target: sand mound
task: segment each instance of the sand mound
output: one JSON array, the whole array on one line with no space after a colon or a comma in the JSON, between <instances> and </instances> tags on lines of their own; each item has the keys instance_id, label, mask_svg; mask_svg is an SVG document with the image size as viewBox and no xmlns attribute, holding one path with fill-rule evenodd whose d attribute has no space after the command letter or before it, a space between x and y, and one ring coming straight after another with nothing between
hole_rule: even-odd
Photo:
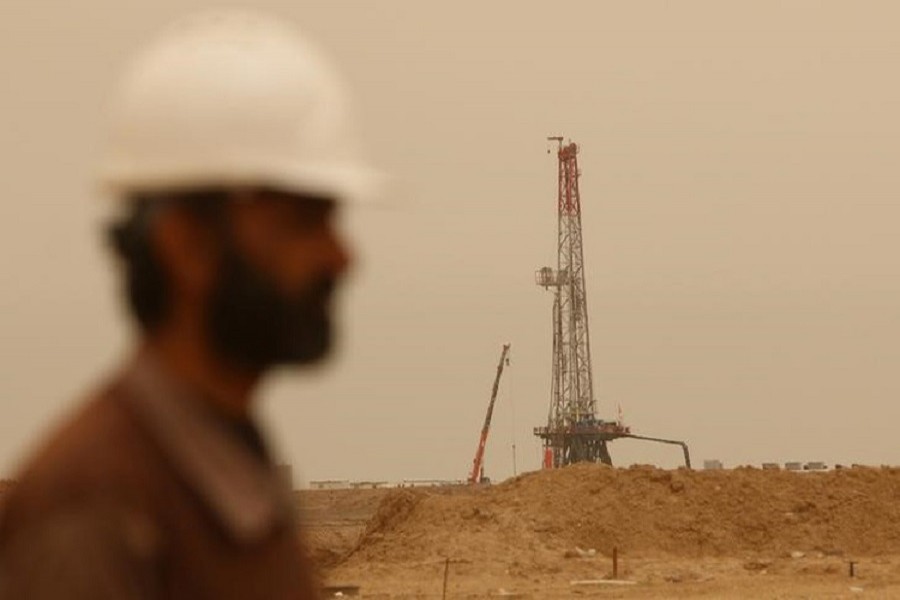
<instances>
[{"instance_id":1,"label":"sand mound","mask_svg":"<svg viewBox=\"0 0 900 600\"><path fill-rule=\"evenodd\" d=\"M857 468L817 473L797 473L743 469L724 471L666 471L648 467L616 469L595 465L577 465L565 469L527 474L496 486L451 494L402 489L387 495L347 563L429 562L445 557L498 559L525 569L579 548L610 554L614 546L629 556L740 556L749 553L777 554L793 551L817 551L829 554L851 553L869 555L900 552L900 469Z\"/></svg>"},{"instance_id":2,"label":"sand mound","mask_svg":"<svg viewBox=\"0 0 900 600\"><path fill-rule=\"evenodd\" d=\"M363 535L363 539L370 540L383 537L384 533L393 531L398 523L404 522L414 511L419 502L424 499L424 494L415 492L411 490L398 490L384 498L373 516L369 522Z\"/></svg>"}]
</instances>

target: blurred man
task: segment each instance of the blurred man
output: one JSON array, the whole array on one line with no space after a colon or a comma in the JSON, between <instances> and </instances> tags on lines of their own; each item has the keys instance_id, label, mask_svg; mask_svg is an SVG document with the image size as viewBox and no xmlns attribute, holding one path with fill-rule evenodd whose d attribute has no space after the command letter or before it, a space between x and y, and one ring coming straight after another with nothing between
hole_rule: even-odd
<instances>
[{"instance_id":1,"label":"blurred man","mask_svg":"<svg viewBox=\"0 0 900 600\"><path fill-rule=\"evenodd\" d=\"M52 436L20 474L0 520L0 594L4 598L313 598L316 585L296 538L292 500L276 472L265 443L252 418L253 392L263 375L276 366L315 363L327 354L331 341L330 298L351 260L333 225L338 204L365 196L374 176L361 161L340 80L322 56L286 23L250 12L230 11L205 14L177 23L139 57L124 80L114 103L110 152L101 172L105 184L121 202L122 216L110 231L110 241L122 265L127 300L139 332L135 350L120 370Z\"/></svg>"}]
</instances>

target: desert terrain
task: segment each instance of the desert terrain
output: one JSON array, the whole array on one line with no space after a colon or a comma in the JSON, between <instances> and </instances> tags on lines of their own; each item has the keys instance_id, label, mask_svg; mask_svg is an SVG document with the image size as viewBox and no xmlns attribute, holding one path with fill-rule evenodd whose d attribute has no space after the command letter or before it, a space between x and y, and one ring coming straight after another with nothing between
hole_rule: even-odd
<instances>
[{"instance_id":1,"label":"desert terrain","mask_svg":"<svg viewBox=\"0 0 900 600\"><path fill-rule=\"evenodd\" d=\"M298 492L305 537L328 585L358 586L360 597L386 599L443 598L446 573L446 598L852 598L900 598L900 468L857 467L816 473L775 471L748 468L714 471L661 470L651 467L614 468L581 464L554 471L532 472L492 486L349 490L310 490ZM618 555L618 577L613 579L613 552Z\"/></svg>"}]
</instances>

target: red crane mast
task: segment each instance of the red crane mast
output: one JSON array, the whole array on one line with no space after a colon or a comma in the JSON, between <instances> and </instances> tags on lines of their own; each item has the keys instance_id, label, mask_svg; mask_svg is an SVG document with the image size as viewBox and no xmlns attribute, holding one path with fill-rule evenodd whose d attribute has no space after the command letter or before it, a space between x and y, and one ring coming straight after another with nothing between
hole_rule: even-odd
<instances>
[{"instance_id":1,"label":"red crane mast","mask_svg":"<svg viewBox=\"0 0 900 600\"><path fill-rule=\"evenodd\" d=\"M497 366L496 376L493 385L492 391L478 445L473 462L472 470L468 479L469 484L486 483L488 480L484 476L483 461L485 448L491 424L493 412L499 389L499 384L504 367L509 364L509 360L508 356L511 345L507 343L503 345L499 362Z\"/></svg>"}]
</instances>

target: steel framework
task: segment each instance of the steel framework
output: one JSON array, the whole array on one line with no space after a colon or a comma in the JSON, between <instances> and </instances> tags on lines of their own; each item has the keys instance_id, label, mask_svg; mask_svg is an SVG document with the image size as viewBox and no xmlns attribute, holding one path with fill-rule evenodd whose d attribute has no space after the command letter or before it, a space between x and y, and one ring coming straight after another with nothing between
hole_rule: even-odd
<instances>
[{"instance_id":1,"label":"steel framework","mask_svg":"<svg viewBox=\"0 0 900 600\"><path fill-rule=\"evenodd\" d=\"M691 468L688 447L684 442L635 435L620 421L605 421L598 418L596 400L594 394L584 261L578 159L579 147L574 143L564 144L562 137L547 138L558 143L558 256L556 269L545 267L536 272L536 284L554 292L553 313L552 380L547 426L534 428L534 434L542 439L544 449L543 468L555 468L578 462L612 463L606 442L624 437L682 446L686 467Z\"/></svg>"},{"instance_id":2,"label":"steel framework","mask_svg":"<svg viewBox=\"0 0 900 600\"><path fill-rule=\"evenodd\" d=\"M579 147L574 143L563 144L563 137L547 138L557 142L558 172L558 251L557 268L544 267L536 273L536 284L554 291L552 369L551 395L547 426L536 428L534 433L544 440L544 467L557 467L584 461L611 463L606 441L629 432L622 424L598 420L594 395L584 262L578 159Z\"/></svg>"}]
</instances>

